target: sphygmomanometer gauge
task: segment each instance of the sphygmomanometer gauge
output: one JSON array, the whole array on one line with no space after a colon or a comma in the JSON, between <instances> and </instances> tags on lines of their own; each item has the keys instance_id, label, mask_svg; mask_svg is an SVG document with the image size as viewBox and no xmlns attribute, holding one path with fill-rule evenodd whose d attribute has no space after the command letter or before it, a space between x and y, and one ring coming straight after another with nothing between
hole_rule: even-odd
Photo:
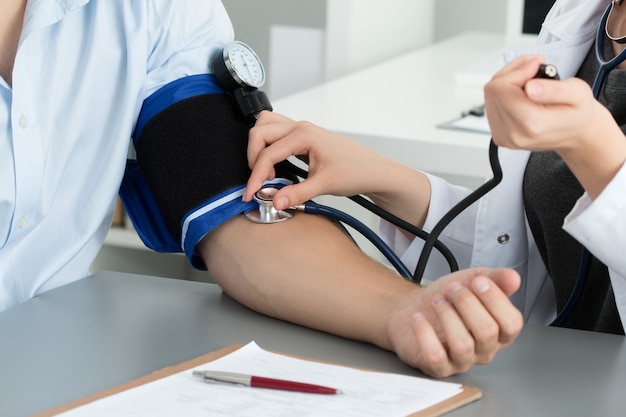
<instances>
[{"instance_id":1,"label":"sphygmomanometer gauge","mask_svg":"<svg viewBox=\"0 0 626 417\"><path fill-rule=\"evenodd\" d=\"M221 87L233 96L237 105L240 118L245 121L251 126L255 123L259 113L264 110L272 110L271 104L266 94L259 89L265 82L265 71L262 63L257 54L246 44L240 41L233 41L225 46L221 52L212 59L213 71Z\"/></svg>"},{"instance_id":2,"label":"sphygmomanometer gauge","mask_svg":"<svg viewBox=\"0 0 626 417\"><path fill-rule=\"evenodd\" d=\"M256 53L246 44L240 41L234 41L225 46L222 52L222 59L218 59L214 60L214 72L220 83L228 90L239 88L252 89L260 88L265 82L266 77L263 65Z\"/></svg>"}]
</instances>

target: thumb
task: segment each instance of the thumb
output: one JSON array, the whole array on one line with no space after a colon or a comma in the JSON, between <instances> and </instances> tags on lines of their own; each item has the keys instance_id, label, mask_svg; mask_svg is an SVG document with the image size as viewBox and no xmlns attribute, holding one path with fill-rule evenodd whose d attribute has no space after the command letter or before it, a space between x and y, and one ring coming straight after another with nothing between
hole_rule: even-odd
<instances>
[{"instance_id":1,"label":"thumb","mask_svg":"<svg viewBox=\"0 0 626 417\"><path fill-rule=\"evenodd\" d=\"M301 205L320 194L315 191L314 185L311 180L305 180L301 182L293 185L286 186L277 191L274 197L273 205L278 210L282 210L291 207Z\"/></svg>"},{"instance_id":2,"label":"thumb","mask_svg":"<svg viewBox=\"0 0 626 417\"><path fill-rule=\"evenodd\" d=\"M564 80L532 79L527 82L524 88L527 96L536 103L549 104L571 104L570 100L584 100L592 95L591 88L586 82L575 77Z\"/></svg>"}]
</instances>

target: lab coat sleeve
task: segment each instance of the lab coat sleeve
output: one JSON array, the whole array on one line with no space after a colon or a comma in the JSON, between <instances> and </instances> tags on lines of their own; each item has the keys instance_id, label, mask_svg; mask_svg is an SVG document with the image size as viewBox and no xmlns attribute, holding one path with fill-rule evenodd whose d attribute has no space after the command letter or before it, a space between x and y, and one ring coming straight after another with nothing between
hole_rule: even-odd
<instances>
[{"instance_id":1,"label":"lab coat sleeve","mask_svg":"<svg viewBox=\"0 0 626 417\"><path fill-rule=\"evenodd\" d=\"M585 246L588 250L608 267L616 303L622 322L626 323L626 208L626 163L595 200L591 200L586 193L579 199L573 209L566 218L563 228Z\"/></svg>"},{"instance_id":2,"label":"lab coat sleeve","mask_svg":"<svg viewBox=\"0 0 626 417\"><path fill-rule=\"evenodd\" d=\"M626 276L626 163L597 198L593 202L586 193L579 199L573 209L566 217L563 228L613 271L623 278Z\"/></svg>"},{"instance_id":3,"label":"lab coat sleeve","mask_svg":"<svg viewBox=\"0 0 626 417\"><path fill-rule=\"evenodd\" d=\"M474 204L453 220L440 236L440 240L452 251L456 258L460 268L469 268L471 257L477 209L477 204ZM425 173L430 182L432 191L428 214L423 229L429 232L447 211L471 192L469 189L448 183L444 179ZM381 221L380 233L383 238L401 258L410 270L414 269L418 261L424 242L419 238L410 238L388 222ZM423 277L430 280L448 274L450 270L445 258L434 249Z\"/></svg>"}]
</instances>

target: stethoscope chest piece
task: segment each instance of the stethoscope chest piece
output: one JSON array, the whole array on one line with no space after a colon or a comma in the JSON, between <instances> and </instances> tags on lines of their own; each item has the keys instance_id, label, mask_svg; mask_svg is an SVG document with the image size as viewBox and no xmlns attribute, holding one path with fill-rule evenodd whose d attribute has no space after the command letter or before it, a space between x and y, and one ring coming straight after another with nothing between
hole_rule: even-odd
<instances>
[{"instance_id":1,"label":"stethoscope chest piece","mask_svg":"<svg viewBox=\"0 0 626 417\"><path fill-rule=\"evenodd\" d=\"M259 205L259 207L248 211L244 214L251 220L257 223L268 224L280 222L291 218L293 215L292 211L280 210L275 209L273 205L273 198L277 190L275 187L263 187L253 195L255 200Z\"/></svg>"}]
</instances>

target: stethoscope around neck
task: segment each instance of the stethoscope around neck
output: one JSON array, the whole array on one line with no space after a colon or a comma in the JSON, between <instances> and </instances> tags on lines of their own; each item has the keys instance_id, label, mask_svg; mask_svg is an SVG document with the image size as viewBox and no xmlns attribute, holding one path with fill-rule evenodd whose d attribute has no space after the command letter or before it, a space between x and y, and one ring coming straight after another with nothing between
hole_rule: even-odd
<instances>
[{"instance_id":1,"label":"stethoscope around neck","mask_svg":"<svg viewBox=\"0 0 626 417\"><path fill-rule=\"evenodd\" d=\"M599 96L601 88L609 72L614 69L626 59L626 48L618 54L607 61L604 56L605 51L604 49L605 35L611 40L621 44L626 44L626 36L616 37L609 35L609 31L607 25L608 20L611 13L615 7L620 7L624 0L613 0L606 9L599 24L596 34L595 45L595 51L596 59L599 65L598 71L592 85L593 96L597 99Z\"/></svg>"},{"instance_id":2,"label":"stethoscope around neck","mask_svg":"<svg viewBox=\"0 0 626 417\"><path fill-rule=\"evenodd\" d=\"M384 242L377 234L355 218L339 210L310 201L302 205L283 210L276 210L273 205L273 196L278 189L275 185L265 186L255 193L254 197L259 206L245 213L249 219L258 223L274 223L283 221L292 217L295 211L302 211L312 214L320 214L342 222L355 229L370 241L387 259L404 279L420 284L429 258L433 249L438 250L448 263L451 272L458 271L458 264L453 254L439 239L440 234L454 218L497 186L502 181L502 170L499 162L497 145L491 139L489 147L489 161L493 176L449 210L439 221L429 233L405 221L377 206L367 198L359 195L347 197L390 223L424 240L424 244L414 272L410 271L402 261ZM626 49L609 60L604 59L604 45L607 20L613 7L621 5L622 0L613 0L604 12L596 33L595 52L599 68L592 86L594 97L598 98L605 79L609 72L615 68L626 59ZM562 326L577 304L589 272L591 253L583 247L579 270L572 293L563 309L552 322L550 326ZM296 176L306 179L308 172L287 160L280 164ZM621 43L626 43L626 37L618 39L610 38Z\"/></svg>"}]
</instances>

